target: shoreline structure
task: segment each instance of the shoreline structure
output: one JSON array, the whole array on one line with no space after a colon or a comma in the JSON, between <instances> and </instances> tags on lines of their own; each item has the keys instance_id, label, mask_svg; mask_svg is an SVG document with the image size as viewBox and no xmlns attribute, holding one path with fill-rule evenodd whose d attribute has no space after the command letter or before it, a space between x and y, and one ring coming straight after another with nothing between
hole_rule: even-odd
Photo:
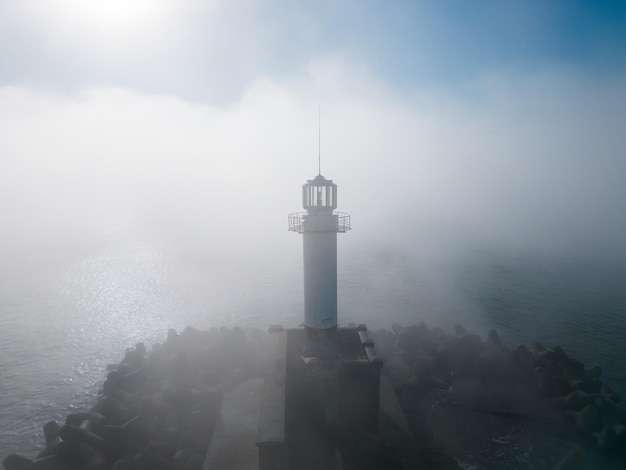
<instances>
[{"instance_id":1,"label":"shoreline structure","mask_svg":"<svg viewBox=\"0 0 626 470\"><path fill-rule=\"evenodd\" d=\"M601 381L602 370L598 367L589 368L557 346L549 349L535 342L531 351L524 344L512 350L502 345L495 330L490 331L485 341L457 325L451 335L437 327L430 329L423 323L409 327L393 324L391 330L367 331L364 326L348 325L366 332L382 362L380 394L381 414L385 400L401 405L388 415L401 431L383 432L385 468L449 469L458 468L514 469L519 468L574 470L585 468L626 468L626 411L619 396ZM143 342L128 350L120 364L112 365L94 406L88 411L68 414L64 425L51 420L43 428L46 448L33 459L13 453L3 460L5 470L97 470L116 469L211 470L206 457L215 431L223 419L225 397L234 396L248 384L267 378L273 358L268 346L271 333L224 328L201 331L188 327L179 334L170 329L166 342L154 345L149 353ZM339 462L337 468L351 468L348 464Z\"/></svg>"}]
</instances>

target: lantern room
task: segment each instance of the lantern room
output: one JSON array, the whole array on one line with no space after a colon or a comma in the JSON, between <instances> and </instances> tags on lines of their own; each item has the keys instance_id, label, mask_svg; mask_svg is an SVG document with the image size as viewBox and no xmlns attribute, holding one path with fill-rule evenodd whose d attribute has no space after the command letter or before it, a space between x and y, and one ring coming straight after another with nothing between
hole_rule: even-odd
<instances>
[{"instance_id":1,"label":"lantern room","mask_svg":"<svg viewBox=\"0 0 626 470\"><path fill-rule=\"evenodd\" d=\"M306 184L303 185L303 208L308 211L327 211L332 212L337 206L337 185L330 180L325 179L322 175L318 175L312 180L308 180Z\"/></svg>"}]
</instances>

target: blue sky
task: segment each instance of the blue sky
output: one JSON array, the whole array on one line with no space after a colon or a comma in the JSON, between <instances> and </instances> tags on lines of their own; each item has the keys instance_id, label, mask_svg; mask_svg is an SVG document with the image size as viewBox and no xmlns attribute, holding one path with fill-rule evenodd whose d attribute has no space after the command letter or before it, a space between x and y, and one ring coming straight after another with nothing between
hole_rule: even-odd
<instances>
[{"instance_id":1,"label":"blue sky","mask_svg":"<svg viewBox=\"0 0 626 470\"><path fill-rule=\"evenodd\" d=\"M42 2L8 0L1 8L0 32L2 63L0 83L7 85L25 84L63 90L75 90L96 84L129 87L213 103L231 103L258 77L286 77L300 74L311 60L334 55L362 68L394 87L456 88L488 72L511 69L531 70L544 67L567 66L580 73L609 74L626 66L626 3L622 1L423 1L346 1L340 2L236 1L141 2L134 11L114 4L101 24L92 18L103 13L96 8L76 9L76 1L55 1L43 9Z\"/></svg>"},{"instance_id":2,"label":"blue sky","mask_svg":"<svg viewBox=\"0 0 626 470\"><path fill-rule=\"evenodd\" d=\"M354 214L354 243L412 243L417 232L424 242L455 238L454 244L509 250L575 253L603 251L626 254L626 222L623 217L626 140L622 127L626 119L626 3L609 1L320 1L316 2L196 0L58 0L54 1L8 0L0 4L0 208L13 229L0 240L5 247L47 233L59 239L94 234L116 224L135 224L164 236L214 238L224 243L251 243L246 228L253 221L258 230L257 243L282 240L285 214L299 209L299 185L317 171L317 109L322 106L323 172L340 184L341 209ZM196 215L209 212L224 222L218 227ZM400 220L404 226L390 234L385 227ZM259 199L267 201L262 210L248 211Z\"/></svg>"}]
</instances>

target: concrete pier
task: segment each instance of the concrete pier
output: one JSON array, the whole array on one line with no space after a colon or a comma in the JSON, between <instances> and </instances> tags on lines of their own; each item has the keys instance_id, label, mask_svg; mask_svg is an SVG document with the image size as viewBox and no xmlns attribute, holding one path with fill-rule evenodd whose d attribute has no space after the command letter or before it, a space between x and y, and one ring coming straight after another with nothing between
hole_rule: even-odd
<instances>
[{"instance_id":1,"label":"concrete pier","mask_svg":"<svg viewBox=\"0 0 626 470\"><path fill-rule=\"evenodd\" d=\"M626 410L617 394L599 380L602 371L596 367L589 368L557 347L549 349L537 343L532 352L523 345L511 351L499 342L494 331L484 341L458 327L456 335L419 325L372 333L358 327L338 328L338 358L329 364L303 355L304 333L302 329L272 329L272 333L245 332L238 328L202 331L187 327L180 335L171 329L166 342L154 345L150 351L142 344L128 350L122 362L111 365L101 393L93 407L69 414L64 422L51 421L44 426L45 448L35 456L27 457L11 454L2 461L6 470L37 468L193 470L232 469L381 469L458 469L459 465L508 470L531 467L564 470L579 470L583 468L622 469L626 464Z\"/></svg>"},{"instance_id":2,"label":"concrete pier","mask_svg":"<svg viewBox=\"0 0 626 470\"><path fill-rule=\"evenodd\" d=\"M257 378L248 380L239 385L232 391L225 393L215 428L202 469L207 470L259 470L258 452L255 444L257 431L259 423L259 411L263 379Z\"/></svg>"}]
</instances>

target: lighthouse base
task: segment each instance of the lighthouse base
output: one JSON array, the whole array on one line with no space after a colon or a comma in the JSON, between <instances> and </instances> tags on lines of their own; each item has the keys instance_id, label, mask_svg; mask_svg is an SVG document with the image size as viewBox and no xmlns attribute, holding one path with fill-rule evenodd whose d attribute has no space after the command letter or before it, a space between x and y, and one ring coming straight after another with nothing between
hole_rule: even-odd
<instances>
[{"instance_id":1,"label":"lighthouse base","mask_svg":"<svg viewBox=\"0 0 626 470\"><path fill-rule=\"evenodd\" d=\"M386 445L380 434L380 397L381 391L380 370L383 362L374 354L373 345L364 326L344 328L336 328L321 335L312 335L304 329L274 329L272 334L276 357L272 362L273 368L266 378L261 403L259 430L256 443L259 451L259 469L288 469L309 470L357 469L361 470L385 468L388 458ZM329 354L329 344L334 346L333 354Z\"/></svg>"},{"instance_id":2,"label":"lighthouse base","mask_svg":"<svg viewBox=\"0 0 626 470\"><path fill-rule=\"evenodd\" d=\"M302 357L307 358L317 358L324 361L333 360L337 358L339 353L339 340L336 326L331 328L323 329L318 329L304 326L305 337L304 346L302 353Z\"/></svg>"}]
</instances>

